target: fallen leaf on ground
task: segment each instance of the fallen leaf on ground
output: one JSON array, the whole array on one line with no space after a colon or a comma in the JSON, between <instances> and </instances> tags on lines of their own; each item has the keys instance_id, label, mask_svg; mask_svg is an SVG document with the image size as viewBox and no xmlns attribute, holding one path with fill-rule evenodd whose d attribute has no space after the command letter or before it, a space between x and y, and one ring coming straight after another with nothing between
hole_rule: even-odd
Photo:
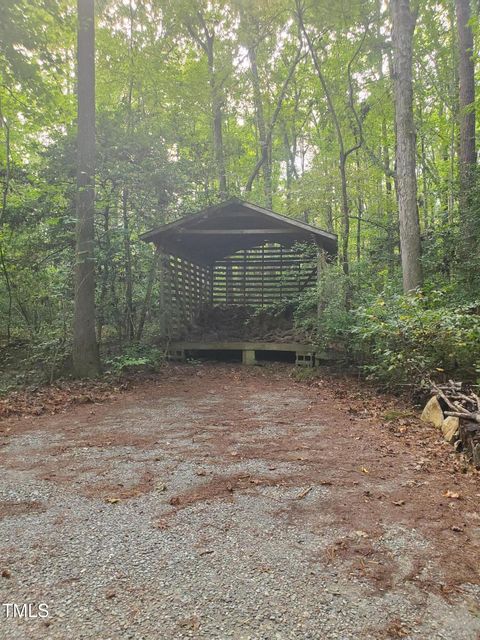
<instances>
[{"instance_id":1,"label":"fallen leaf on ground","mask_svg":"<svg viewBox=\"0 0 480 640\"><path fill-rule=\"evenodd\" d=\"M467 608L470 612L471 613L477 617L480 617L480 606L474 601L469 601L467 604Z\"/></svg>"},{"instance_id":2,"label":"fallen leaf on ground","mask_svg":"<svg viewBox=\"0 0 480 640\"><path fill-rule=\"evenodd\" d=\"M460 499L460 497L461 497L459 493L448 490L442 495L445 497L453 499Z\"/></svg>"},{"instance_id":3,"label":"fallen leaf on ground","mask_svg":"<svg viewBox=\"0 0 480 640\"><path fill-rule=\"evenodd\" d=\"M188 618L179 621L179 626L193 631L197 631L200 627L200 620L198 616L197 615L193 615Z\"/></svg>"}]
</instances>

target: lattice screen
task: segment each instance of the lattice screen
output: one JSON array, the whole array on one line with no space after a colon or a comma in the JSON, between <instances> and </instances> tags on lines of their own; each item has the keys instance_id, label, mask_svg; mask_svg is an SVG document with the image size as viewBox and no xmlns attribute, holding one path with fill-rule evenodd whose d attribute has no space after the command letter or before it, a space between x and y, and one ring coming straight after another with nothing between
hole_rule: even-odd
<instances>
[{"instance_id":1,"label":"lattice screen","mask_svg":"<svg viewBox=\"0 0 480 640\"><path fill-rule=\"evenodd\" d=\"M257 247L240 251L227 258L218 261L210 267L201 266L175 256L163 256L161 271L161 296L162 322L166 335L174 336L193 321L203 305L241 305L264 306L291 298L316 282L317 260L310 250L310 255L295 248L287 248L277 243L266 243Z\"/></svg>"},{"instance_id":2,"label":"lattice screen","mask_svg":"<svg viewBox=\"0 0 480 640\"><path fill-rule=\"evenodd\" d=\"M227 258L216 262L213 271L213 280L212 303L217 304L236 304L260 306L268 305L294 296L311 284L315 283L316 277L316 259L306 255L293 248L286 248L279 244L266 243L261 246L240 251Z\"/></svg>"},{"instance_id":3,"label":"lattice screen","mask_svg":"<svg viewBox=\"0 0 480 640\"><path fill-rule=\"evenodd\" d=\"M191 322L199 312L202 305L211 300L212 282L212 269L195 264L178 257L169 255L163 257L160 276L161 288L161 294L160 307L163 313L163 322L165 333L169 335L173 335Z\"/></svg>"}]
</instances>

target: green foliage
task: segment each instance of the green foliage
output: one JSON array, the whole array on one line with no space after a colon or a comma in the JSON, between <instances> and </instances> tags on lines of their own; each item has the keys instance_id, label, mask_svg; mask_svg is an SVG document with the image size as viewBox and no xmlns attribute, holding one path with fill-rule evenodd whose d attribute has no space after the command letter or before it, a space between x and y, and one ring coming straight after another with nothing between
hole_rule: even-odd
<instances>
[{"instance_id":1,"label":"green foliage","mask_svg":"<svg viewBox=\"0 0 480 640\"><path fill-rule=\"evenodd\" d=\"M373 299L371 303L356 310L350 331L352 348L358 360L370 377L393 387L405 385L420 385L432 377L451 377L473 380L480 369L480 328L479 303L460 306L448 305L448 292L435 289L426 295L421 292L407 296L387 292Z\"/></svg>"},{"instance_id":2,"label":"green foliage","mask_svg":"<svg viewBox=\"0 0 480 640\"><path fill-rule=\"evenodd\" d=\"M339 234L342 243L342 192L338 168L339 142L325 93L308 51L285 83L300 40L295 4L284 0L197 0L134 2L103 0L96 3L96 119L97 129L95 251L97 285L97 334L102 347L123 353L108 362L114 372L157 365L161 358L131 346L145 317L144 341L158 338L161 312L158 277L149 298L147 284L153 265L151 248L138 240L142 232L213 203L220 198L212 128L212 81L220 92L223 146L229 194L241 194L260 205L268 202L266 165L257 174L250 193L244 193L248 179L261 156L260 113L270 137L268 150L273 209ZM438 368L469 376L475 375L476 317L472 307L480 296L480 175L474 176L467 211L458 211L458 53L454 2L426 0L419 6L414 55L414 95L418 159L418 203L421 223L426 295L406 299L399 295L399 232L394 178L395 135L389 48L390 20L387 4L372 0L333 3L329 0L302 4L306 26L315 45L346 149L358 142L361 122L363 142L347 162L350 278L334 265L326 270L317 288L266 312L279 320L295 311L295 321L322 348L336 347L368 368L368 374L391 385L423 379ZM76 4L74 0L3 0L0 27L0 277L0 340L9 344L8 368L12 383L28 383L68 374L73 302L73 250L75 241L76 109L75 78ZM213 43L213 62L205 50L206 32ZM253 46L258 78L254 83L251 55ZM471 20L476 38L480 35L478 16ZM477 238L466 247L464 229ZM344 305L349 287L350 310ZM262 325L261 311L253 320Z\"/></svg>"},{"instance_id":3,"label":"green foliage","mask_svg":"<svg viewBox=\"0 0 480 640\"><path fill-rule=\"evenodd\" d=\"M352 323L352 315L346 308L346 300L348 279L343 273L339 266L331 266L324 270L316 288L312 288L305 291L300 298L294 314L296 325L311 336L312 341L321 349L332 348L343 348L348 344L347 337Z\"/></svg>"},{"instance_id":4,"label":"green foliage","mask_svg":"<svg viewBox=\"0 0 480 640\"><path fill-rule=\"evenodd\" d=\"M296 325L309 333L312 340L322 349L334 349L348 361L357 365L368 377L393 389L420 386L432 377L441 379L451 377L475 381L480 373L480 302L469 300L465 292L455 284L439 286L427 285L424 290L407 296L399 292L398 288L391 286L378 293L374 291L375 280L356 286L349 310L346 306L347 279L339 267L330 265L324 272L317 288L305 292L299 300L294 313Z\"/></svg>"},{"instance_id":5,"label":"green foliage","mask_svg":"<svg viewBox=\"0 0 480 640\"><path fill-rule=\"evenodd\" d=\"M111 374L118 376L128 373L132 373L142 371L153 372L158 371L165 361L165 356L164 352L157 348L147 345L131 345L124 350L121 354L106 361L106 369L105 374Z\"/></svg>"},{"instance_id":6,"label":"green foliage","mask_svg":"<svg viewBox=\"0 0 480 640\"><path fill-rule=\"evenodd\" d=\"M16 340L7 345L0 347L0 357L3 365L0 374L0 395L19 386L28 386L49 383L58 378L68 376L70 372L70 346L69 342L51 332L50 336L46 335L27 340Z\"/></svg>"}]
</instances>

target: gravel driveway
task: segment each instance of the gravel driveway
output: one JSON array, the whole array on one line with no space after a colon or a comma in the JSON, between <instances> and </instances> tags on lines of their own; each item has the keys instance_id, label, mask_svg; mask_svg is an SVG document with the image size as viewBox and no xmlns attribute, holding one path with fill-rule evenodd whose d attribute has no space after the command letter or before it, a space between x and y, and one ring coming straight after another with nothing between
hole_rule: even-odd
<instances>
[{"instance_id":1,"label":"gravel driveway","mask_svg":"<svg viewBox=\"0 0 480 640\"><path fill-rule=\"evenodd\" d=\"M248 368L222 365L178 367L105 404L81 406L61 415L12 420L0 429L0 639L36 638L105 640L198 638L208 640L361 640L391 638L473 640L480 639L480 477L461 468L433 428L418 424L404 409L348 381L324 379L314 384L294 383L290 368ZM23 603L30 604L30 618L18 618ZM41 617L40 603L48 606L48 617Z\"/></svg>"}]
</instances>

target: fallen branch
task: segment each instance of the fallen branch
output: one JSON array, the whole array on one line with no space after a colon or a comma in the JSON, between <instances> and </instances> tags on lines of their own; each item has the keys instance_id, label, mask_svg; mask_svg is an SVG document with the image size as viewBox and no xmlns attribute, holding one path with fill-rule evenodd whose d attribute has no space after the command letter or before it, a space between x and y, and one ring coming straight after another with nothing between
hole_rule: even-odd
<instances>
[{"instance_id":1,"label":"fallen branch","mask_svg":"<svg viewBox=\"0 0 480 640\"><path fill-rule=\"evenodd\" d=\"M480 423L480 413L470 413L466 411L462 412L448 411L444 412L446 416L450 416L457 417L463 419L467 419L475 422Z\"/></svg>"},{"instance_id":2,"label":"fallen branch","mask_svg":"<svg viewBox=\"0 0 480 640\"><path fill-rule=\"evenodd\" d=\"M473 390L463 391L462 383L450 380L445 384L441 385L430 382L433 397L429 402L432 411L427 411L427 406L424 411L427 421L435 423L437 427L441 427L446 440L454 444L458 451L463 451L476 468L480 468L480 398ZM448 423L448 419L457 419L456 429L454 424ZM443 401L443 408L439 402Z\"/></svg>"},{"instance_id":3,"label":"fallen branch","mask_svg":"<svg viewBox=\"0 0 480 640\"><path fill-rule=\"evenodd\" d=\"M313 489L313 486L310 486L299 494L299 495L296 496L296 500L300 500L307 496Z\"/></svg>"}]
</instances>

